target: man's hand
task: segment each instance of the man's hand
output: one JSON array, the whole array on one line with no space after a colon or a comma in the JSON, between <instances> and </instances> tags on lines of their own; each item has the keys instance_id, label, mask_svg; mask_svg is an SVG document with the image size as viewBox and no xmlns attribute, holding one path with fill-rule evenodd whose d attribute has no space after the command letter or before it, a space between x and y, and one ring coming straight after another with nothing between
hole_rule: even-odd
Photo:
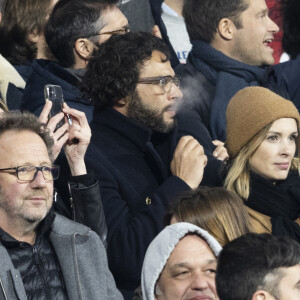
<instances>
[{"instance_id":1,"label":"man's hand","mask_svg":"<svg viewBox=\"0 0 300 300\"><path fill-rule=\"evenodd\" d=\"M228 160L229 156L227 150L224 146L224 143L218 140L215 140L211 142L216 146L216 148L213 153L213 156L217 158L219 160L224 161Z\"/></svg>"},{"instance_id":2,"label":"man's hand","mask_svg":"<svg viewBox=\"0 0 300 300\"><path fill-rule=\"evenodd\" d=\"M72 176L76 176L86 174L86 168L85 164L84 159L85 154L91 138L91 130L84 112L69 108L65 102L63 110L64 114L69 114L72 119L72 126L69 126L69 136L67 142L64 147L65 152L70 168Z\"/></svg>"},{"instance_id":3,"label":"man's hand","mask_svg":"<svg viewBox=\"0 0 300 300\"><path fill-rule=\"evenodd\" d=\"M47 101L39 117L39 121L42 123L46 124L50 134L54 141L54 145L51 150L52 150L52 154L54 159L55 160L59 154L61 150L61 149L68 139L69 137L68 129L69 125L66 123L61 127L54 132L55 129L57 124L64 118L64 113L61 112L53 117L48 121L48 116L50 112L52 106L52 102L51 101Z\"/></svg>"},{"instance_id":4,"label":"man's hand","mask_svg":"<svg viewBox=\"0 0 300 300\"><path fill-rule=\"evenodd\" d=\"M196 139L191 136L183 136L180 140L176 148L171 164L171 171L174 176L178 176L180 178L184 181L193 189L197 188L202 181L204 169L207 163L207 158L204 152L203 148Z\"/></svg>"}]
</instances>

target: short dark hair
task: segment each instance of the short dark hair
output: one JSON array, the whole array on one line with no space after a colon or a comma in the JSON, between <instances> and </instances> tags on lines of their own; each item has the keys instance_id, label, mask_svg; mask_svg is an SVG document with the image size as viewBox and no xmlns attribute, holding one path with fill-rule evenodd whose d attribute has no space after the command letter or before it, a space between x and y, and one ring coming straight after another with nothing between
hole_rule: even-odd
<instances>
[{"instance_id":1,"label":"short dark hair","mask_svg":"<svg viewBox=\"0 0 300 300\"><path fill-rule=\"evenodd\" d=\"M99 32L104 25L101 21L101 16L103 12L117 5L119 0L61 0L55 5L45 28L45 39L51 51L62 66L67 67L72 67L75 63L75 59L73 51L74 45L77 39L84 37L90 36L89 39L92 40L96 38L89 35L92 35Z\"/></svg>"},{"instance_id":2,"label":"short dark hair","mask_svg":"<svg viewBox=\"0 0 300 300\"><path fill-rule=\"evenodd\" d=\"M2 19L0 23L0 52L11 64L18 65L23 64L36 58L37 52L37 47L35 42L29 40L28 36L32 33L37 34L41 34L43 33L47 18L51 10L52 0L7 0L3 2L2 13Z\"/></svg>"},{"instance_id":3,"label":"short dark hair","mask_svg":"<svg viewBox=\"0 0 300 300\"><path fill-rule=\"evenodd\" d=\"M283 28L283 32L282 45L285 52L290 55L291 59L295 59L298 54L300 54L300 20L299 18L300 4L299 0L284 0L280 3L282 4Z\"/></svg>"},{"instance_id":4,"label":"short dark hair","mask_svg":"<svg viewBox=\"0 0 300 300\"><path fill-rule=\"evenodd\" d=\"M130 32L124 35L117 35L113 36L107 41L100 46L88 63L87 70L83 79L83 85L82 90L86 95L92 99L95 109L100 110L105 107L118 105L119 100L132 94L135 90L139 77L140 69L145 61L151 58L153 51L158 51L163 53L166 57L164 62L169 60L169 53L168 49L163 41L149 33L141 32Z\"/></svg>"},{"instance_id":5,"label":"short dark hair","mask_svg":"<svg viewBox=\"0 0 300 300\"><path fill-rule=\"evenodd\" d=\"M277 237L267 234L254 234L252 233L238 238L225 245L219 256L216 278L216 284L217 290L220 300L249 300L257 290L261 289L269 292L274 295L277 286L282 277L280 268L286 267L291 267L300 263L300 245L295 241L288 237ZM269 274L274 276L269 277Z\"/></svg>"},{"instance_id":6,"label":"short dark hair","mask_svg":"<svg viewBox=\"0 0 300 300\"><path fill-rule=\"evenodd\" d=\"M44 142L48 151L49 157L53 162L52 149L54 143L45 124L41 123L36 116L31 113L27 112L11 111L12 112L7 111L7 112L1 114L0 121L0 136L5 132L9 130L22 131L29 131L37 134Z\"/></svg>"},{"instance_id":7,"label":"short dark hair","mask_svg":"<svg viewBox=\"0 0 300 300\"><path fill-rule=\"evenodd\" d=\"M183 16L185 21L190 40L201 40L206 42L211 43L217 30L218 24L222 18L228 18L232 20L237 28L241 28L242 26L240 20L240 14L248 8L247 0L184 0L183 12Z\"/></svg>"}]
</instances>

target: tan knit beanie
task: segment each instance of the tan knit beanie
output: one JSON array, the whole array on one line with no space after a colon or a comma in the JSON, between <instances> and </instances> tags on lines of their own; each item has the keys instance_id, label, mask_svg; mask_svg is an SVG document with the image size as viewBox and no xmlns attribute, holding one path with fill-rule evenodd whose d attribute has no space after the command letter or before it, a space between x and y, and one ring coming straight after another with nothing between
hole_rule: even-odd
<instances>
[{"instance_id":1,"label":"tan knit beanie","mask_svg":"<svg viewBox=\"0 0 300 300\"><path fill-rule=\"evenodd\" d=\"M299 128L300 118L298 110L291 101L287 100L267 89L262 87L248 87L237 92L229 102L226 113L226 120L227 124L226 128L227 136L225 145L227 148L230 158L234 158L238 153L247 143L253 137L268 124L280 118L294 118L297 122Z\"/></svg>"}]
</instances>

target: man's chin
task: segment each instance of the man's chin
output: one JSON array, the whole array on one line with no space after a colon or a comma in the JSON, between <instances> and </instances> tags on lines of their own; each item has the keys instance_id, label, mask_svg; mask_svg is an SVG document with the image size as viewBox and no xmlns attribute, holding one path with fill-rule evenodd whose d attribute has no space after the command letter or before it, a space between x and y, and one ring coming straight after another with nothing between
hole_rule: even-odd
<instances>
[{"instance_id":1,"label":"man's chin","mask_svg":"<svg viewBox=\"0 0 300 300\"><path fill-rule=\"evenodd\" d=\"M157 130L162 133L168 133L172 130L174 129L175 125L175 120L172 118L168 118L168 120L164 120L163 127L162 125L160 130Z\"/></svg>"},{"instance_id":2,"label":"man's chin","mask_svg":"<svg viewBox=\"0 0 300 300\"><path fill-rule=\"evenodd\" d=\"M42 208L44 209L38 209L34 212L32 212L28 211L23 214L23 218L29 223L33 224L34 223L38 223L44 219L48 212L48 209L46 208Z\"/></svg>"},{"instance_id":3,"label":"man's chin","mask_svg":"<svg viewBox=\"0 0 300 300\"><path fill-rule=\"evenodd\" d=\"M263 60L261 64L261 66L268 65L266 66L271 65L272 65L276 62L275 61L272 53L265 53L264 59ZM269 49L265 50L268 51L269 51Z\"/></svg>"}]
</instances>

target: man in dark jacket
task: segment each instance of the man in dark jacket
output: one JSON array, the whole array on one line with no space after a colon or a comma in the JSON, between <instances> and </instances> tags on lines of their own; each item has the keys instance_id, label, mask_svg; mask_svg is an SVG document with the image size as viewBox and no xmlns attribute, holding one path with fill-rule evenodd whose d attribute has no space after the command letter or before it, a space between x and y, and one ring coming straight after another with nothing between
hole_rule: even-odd
<instances>
[{"instance_id":1,"label":"man in dark jacket","mask_svg":"<svg viewBox=\"0 0 300 300\"><path fill-rule=\"evenodd\" d=\"M57 59L59 63L48 60L34 60L32 64L32 72L27 82L23 97L22 110L27 110L38 115L42 109L44 104L44 85L49 84L60 85L63 91L64 99L69 106L85 113L89 122L91 121L93 108L89 99L83 97L78 89L87 64L94 50L112 35L125 33L128 29L128 24L127 20L117 6L118 0L61 0L56 4L45 28L45 38L53 54ZM70 173L63 155L59 155L58 163L64 166L62 169L63 174L55 184L63 201L63 205L67 208L63 215L69 216L70 206L67 185L67 179Z\"/></svg>"},{"instance_id":2,"label":"man in dark jacket","mask_svg":"<svg viewBox=\"0 0 300 300\"><path fill-rule=\"evenodd\" d=\"M108 231L107 242L107 250L110 268L120 289L127 300L132 298L133 290L139 286L143 259L148 245L164 226L163 219L170 200L180 192L198 187L202 179L206 158L201 145L190 136L183 137L176 146L176 129L174 121L176 106L182 95L178 87L179 81L170 65L168 50L162 40L146 33L129 33L125 35L114 36L101 46L89 63L84 79L85 91L94 103L94 113L91 125L92 139L86 157L87 166L94 171L99 180L101 193Z\"/></svg>"},{"instance_id":3,"label":"man in dark jacket","mask_svg":"<svg viewBox=\"0 0 300 300\"><path fill-rule=\"evenodd\" d=\"M52 164L52 152L53 140L43 125L31 114L22 114L18 112L2 114L0 121L1 158L0 163L0 261L1 266L0 271L0 299L116 299L122 299L121 295L117 290L112 276L108 268L105 250L99 237L87 227L73 222L49 211L51 210L53 199L53 182L58 176L58 167ZM74 157L70 156L71 160L75 160L80 149L73 145ZM82 166L77 164L78 170L72 170L76 173L82 171ZM80 131L80 127L76 126L73 136L77 135L76 130Z\"/></svg>"},{"instance_id":4,"label":"man in dark jacket","mask_svg":"<svg viewBox=\"0 0 300 300\"><path fill-rule=\"evenodd\" d=\"M62 112L59 113L49 119L48 117L52 106L52 101L47 101L39 118L39 121L46 124L51 136L54 140L54 144L52 148L52 154L55 164L59 163L56 159L62 147L64 147L68 168L70 171L70 178L66 184L69 192L68 197L70 209L64 206L60 194L55 193L55 200L54 207L55 211L63 215L67 215L70 219L83 224L89 227L99 235L104 245L106 245L106 239L107 231L100 193L99 187L99 183L93 172L87 171L84 159L85 154L91 138L91 131L86 117L84 113L70 108L65 104ZM55 130L58 124L64 119L67 113L72 121L72 125L67 122L60 127L59 130Z\"/></svg>"},{"instance_id":5,"label":"man in dark jacket","mask_svg":"<svg viewBox=\"0 0 300 300\"><path fill-rule=\"evenodd\" d=\"M45 38L50 49L59 63L47 60L37 60L33 61L31 74L27 81L27 83L24 93L21 108L39 114L42 109L44 102L44 84L51 84L60 85L63 90L65 101L72 107L85 112L90 122L92 115L92 107L89 99L84 99L78 90L78 86L84 73L87 64L95 48L105 41L113 34L121 34L127 32L129 29L127 20L117 6L118 0L61 0L55 5L46 25L45 32Z\"/></svg>"},{"instance_id":6,"label":"man in dark jacket","mask_svg":"<svg viewBox=\"0 0 300 300\"><path fill-rule=\"evenodd\" d=\"M269 44L273 41L273 35L278 31L278 27L269 17L265 0L205 0L201 1L193 0L185 0L183 10L183 14L191 42L193 46L186 66L184 84L184 95L187 103L180 114L179 127L184 130L190 131L197 139L197 123L199 119L203 122L214 139L224 141L226 136L225 127L226 122L225 113L228 102L237 91L247 86L259 85L267 87L291 99L299 109L300 105L300 95L298 91L298 84L294 84L299 77L295 71L299 68L300 59L292 63L288 63L270 67L274 62L273 51ZM192 126L184 121L194 119Z\"/></svg>"}]
</instances>

